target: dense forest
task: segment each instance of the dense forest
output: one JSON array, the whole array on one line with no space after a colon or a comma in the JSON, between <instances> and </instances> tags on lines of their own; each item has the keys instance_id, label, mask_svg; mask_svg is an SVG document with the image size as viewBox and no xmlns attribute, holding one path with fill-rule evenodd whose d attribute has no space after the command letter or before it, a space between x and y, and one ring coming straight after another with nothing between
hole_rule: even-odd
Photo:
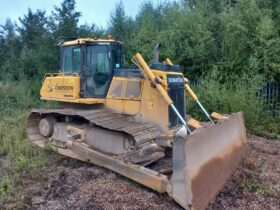
<instances>
[{"instance_id":1,"label":"dense forest","mask_svg":"<svg viewBox=\"0 0 280 210\"><path fill-rule=\"evenodd\" d=\"M50 16L46 16L46 11L42 10L33 11L29 9L26 14L19 18L19 25L8 18L5 24L0 27L0 51L1 55L0 66L0 80L39 79L45 72L56 72L59 67L59 49L55 44L61 37L89 37L94 34L104 37L111 33L114 38L123 42L126 47L126 56L128 65L133 54L139 51L150 61L152 60L152 50L156 43L162 43L161 58L170 57L174 62L183 66L185 74L189 77L196 80L212 71L218 71L220 81L224 82L237 79L245 75L262 75L265 81L280 81L280 2L272 0L188 0L163 2L155 5L148 1L143 4L134 18L127 16L122 1L118 2L112 12L107 28L101 28L94 24L90 25L79 25L79 19L82 14L75 10L75 0L65 0L59 5L54 8Z\"/></svg>"}]
</instances>

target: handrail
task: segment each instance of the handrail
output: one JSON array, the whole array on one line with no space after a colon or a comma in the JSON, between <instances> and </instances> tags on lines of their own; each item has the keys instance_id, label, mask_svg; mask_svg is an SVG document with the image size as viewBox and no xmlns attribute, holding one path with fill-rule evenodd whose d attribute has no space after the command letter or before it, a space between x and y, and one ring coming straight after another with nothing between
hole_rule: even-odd
<instances>
[{"instance_id":1,"label":"handrail","mask_svg":"<svg viewBox=\"0 0 280 210\"><path fill-rule=\"evenodd\" d=\"M79 73L75 73L67 74L60 72L58 73L45 73L45 74L42 81L43 84L47 76L48 77L63 76L74 76L78 77L79 75Z\"/></svg>"}]
</instances>

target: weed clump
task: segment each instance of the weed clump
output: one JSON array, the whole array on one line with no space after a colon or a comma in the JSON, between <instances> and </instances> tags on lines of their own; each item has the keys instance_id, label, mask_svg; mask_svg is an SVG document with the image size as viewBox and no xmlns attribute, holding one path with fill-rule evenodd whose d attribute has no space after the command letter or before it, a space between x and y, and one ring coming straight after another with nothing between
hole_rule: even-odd
<instances>
[{"instance_id":1,"label":"weed clump","mask_svg":"<svg viewBox=\"0 0 280 210\"><path fill-rule=\"evenodd\" d=\"M5 199L8 195L9 196L12 190L11 181L9 177L7 176L5 176L1 179L0 177L0 201Z\"/></svg>"}]
</instances>

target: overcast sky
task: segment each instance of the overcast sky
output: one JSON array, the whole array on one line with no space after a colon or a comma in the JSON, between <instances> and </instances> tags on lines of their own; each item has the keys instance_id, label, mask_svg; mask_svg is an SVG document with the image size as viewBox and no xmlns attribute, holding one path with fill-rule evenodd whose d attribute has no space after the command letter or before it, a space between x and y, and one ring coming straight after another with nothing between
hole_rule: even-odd
<instances>
[{"instance_id":1,"label":"overcast sky","mask_svg":"<svg viewBox=\"0 0 280 210\"><path fill-rule=\"evenodd\" d=\"M55 5L59 6L63 0L1 0L0 11L0 25L4 24L7 18L9 18L13 21L16 21L18 24L18 18L22 16L27 13L28 8L31 8L33 12L38 9L42 9L46 10L48 16L50 15ZM100 26L106 27L110 16L110 13L114 10L116 2L119 0L76 0L76 11L80 11L82 14L82 18L81 16L79 25L86 23L90 24L94 23ZM126 14L134 17L142 3L149 0L122 0L125 8ZM150 0L155 4L164 1L162 0Z\"/></svg>"}]
</instances>

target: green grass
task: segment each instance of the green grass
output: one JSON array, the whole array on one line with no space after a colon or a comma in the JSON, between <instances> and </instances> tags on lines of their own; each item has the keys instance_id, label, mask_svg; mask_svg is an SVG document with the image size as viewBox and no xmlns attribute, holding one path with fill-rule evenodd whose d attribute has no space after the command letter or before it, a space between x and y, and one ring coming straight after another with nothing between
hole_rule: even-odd
<instances>
[{"instance_id":1,"label":"green grass","mask_svg":"<svg viewBox=\"0 0 280 210\"><path fill-rule=\"evenodd\" d=\"M23 82L0 83L0 119L1 117L0 126L0 160L8 160L9 164L6 166L0 166L0 209L8 199L17 196L17 190L27 182L46 179L40 172L43 167L47 165L46 158L50 151L44 151L30 144L26 136L26 121L30 108L43 107L51 106L40 101L38 92L40 84L36 82L22 81Z\"/></svg>"},{"instance_id":2,"label":"green grass","mask_svg":"<svg viewBox=\"0 0 280 210\"><path fill-rule=\"evenodd\" d=\"M4 199L10 195L11 191L11 181L8 176L4 176L4 177L0 179L0 204L2 199L3 202L4 200Z\"/></svg>"}]
</instances>

